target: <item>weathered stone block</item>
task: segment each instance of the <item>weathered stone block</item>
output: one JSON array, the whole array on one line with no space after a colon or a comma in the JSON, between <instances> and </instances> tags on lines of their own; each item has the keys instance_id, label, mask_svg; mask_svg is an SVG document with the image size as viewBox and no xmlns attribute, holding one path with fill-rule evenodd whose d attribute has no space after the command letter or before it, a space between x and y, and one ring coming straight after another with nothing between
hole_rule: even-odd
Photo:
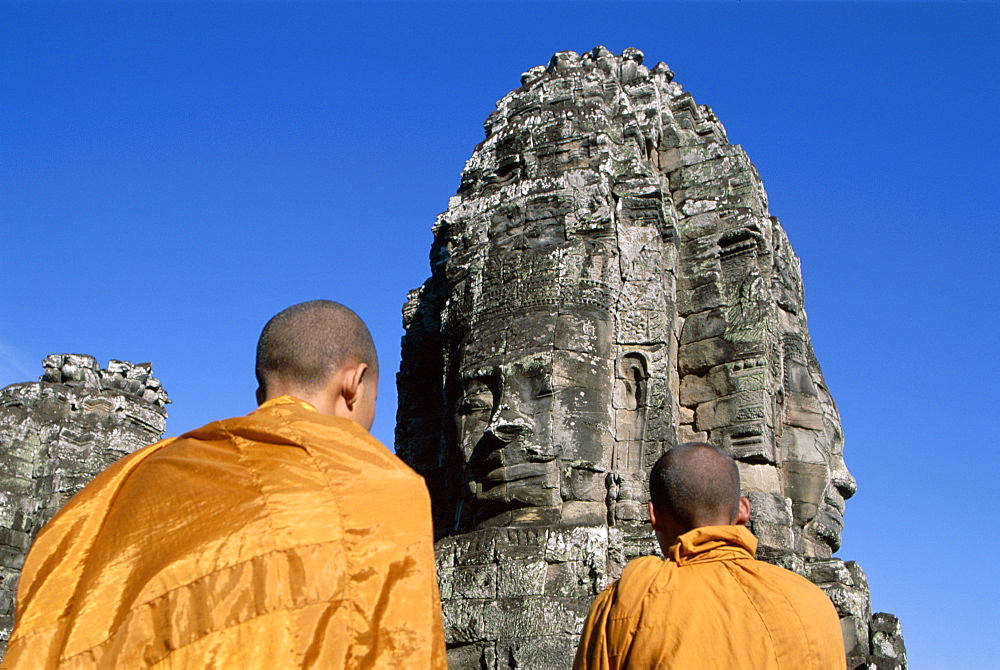
<instances>
[{"instance_id":1,"label":"weathered stone block","mask_svg":"<svg viewBox=\"0 0 1000 670\"><path fill-rule=\"evenodd\" d=\"M702 373L712 367L731 360L735 357L736 352L732 343L720 337L715 337L681 345L679 349L679 370L682 375Z\"/></svg>"},{"instance_id":2,"label":"weathered stone block","mask_svg":"<svg viewBox=\"0 0 1000 670\"><path fill-rule=\"evenodd\" d=\"M444 569L441 574L441 579L449 585L449 598L481 599L496 598L498 594L498 565L486 564L485 565L465 566Z\"/></svg>"},{"instance_id":3,"label":"weathered stone block","mask_svg":"<svg viewBox=\"0 0 1000 670\"><path fill-rule=\"evenodd\" d=\"M568 492L568 501L563 504L563 514L571 513L582 514L584 509L591 509L586 505L578 507L569 504L574 501L589 502L598 502L603 504L607 491L604 481L606 476L606 472L582 468L573 467L565 469L564 491ZM585 523L579 525L591 525Z\"/></svg>"},{"instance_id":4,"label":"weathered stone block","mask_svg":"<svg viewBox=\"0 0 1000 670\"><path fill-rule=\"evenodd\" d=\"M598 575L592 564L584 561L567 561L548 565L545 587L545 595L569 598L591 598L595 591L595 581Z\"/></svg>"},{"instance_id":5,"label":"weathered stone block","mask_svg":"<svg viewBox=\"0 0 1000 670\"><path fill-rule=\"evenodd\" d=\"M777 462L773 436L767 421L753 421L714 429L709 432L709 441L724 449L739 461L751 463L760 463L773 464Z\"/></svg>"},{"instance_id":6,"label":"weathered stone block","mask_svg":"<svg viewBox=\"0 0 1000 670\"><path fill-rule=\"evenodd\" d=\"M819 440L823 437L813 430L795 426L785 426L778 441L783 460L806 463L812 463L825 465L828 459L823 451L823 447Z\"/></svg>"},{"instance_id":7,"label":"weathered stone block","mask_svg":"<svg viewBox=\"0 0 1000 670\"><path fill-rule=\"evenodd\" d=\"M840 619L841 628L844 641L848 664L848 668L868 667L866 664L869 657L869 637L867 621L848 615Z\"/></svg>"},{"instance_id":8,"label":"weathered stone block","mask_svg":"<svg viewBox=\"0 0 1000 670\"><path fill-rule=\"evenodd\" d=\"M447 651L447 663L449 668L486 670L493 670L497 667L495 645L491 643L482 642L478 643L450 646Z\"/></svg>"},{"instance_id":9,"label":"weathered stone block","mask_svg":"<svg viewBox=\"0 0 1000 670\"><path fill-rule=\"evenodd\" d=\"M723 335L728 324L723 310L718 308L692 314L685 318L680 340L682 345Z\"/></svg>"},{"instance_id":10,"label":"weathered stone block","mask_svg":"<svg viewBox=\"0 0 1000 670\"><path fill-rule=\"evenodd\" d=\"M823 413L817 396L807 395L796 393L787 393L784 398L785 418L786 422L791 425L820 431L824 429Z\"/></svg>"},{"instance_id":11,"label":"weathered stone block","mask_svg":"<svg viewBox=\"0 0 1000 670\"><path fill-rule=\"evenodd\" d=\"M545 560L550 563L572 561L582 561L592 564L602 564L608 551L610 540L609 530L605 525L588 527L584 526L553 529L549 535L545 547Z\"/></svg>"},{"instance_id":12,"label":"weathered stone block","mask_svg":"<svg viewBox=\"0 0 1000 670\"><path fill-rule=\"evenodd\" d=\"M870 631L870 646L872 658L883 665L877 666L893 670L900 670L906 667L907 659L900 622L894 615L883 613L877 613L872 616Z\"/></svg>"},{"instance_id":13,"label":"weathered stone block","mask_svg":"<svg viewBox=\"0 0 1000 670\"><path fill-rule=\"evenodd\" d=\"M560 314L555 324L554 337L547 341L552 341L557 349L592 354L602 349L600 343L608 339L610 326L607 322L585 318L581 315L573 314ZM539 327L546 328L547 324L544 320L538 319ZM532 327L531 324L524 324L526 329ZM542 338L543 342L549 338Z\"/></svg>"},{"instance_id":14,"label":"weathered stone block","mask_svg":"<svg viewBox=\"0 0 1000 670\"><path fill-rule=\"evenodd\" d=\"M545 582L547 574L547 564L541 557L525 558L512 558L502 555L498 558L497 573L497 586L496 595L501 598L543 595L545 591Z\"/></svg>"},{"instance_id":15,"label":"weathered stone block","mask_svg":"<svg viewBox=\"0 0 1000 670\"><path fill-rule=\"evenodd\" d=\"M26 553L32 538L27 533L6 528L0 528L0 544L24 551Z\"/></svg>"},{"instance_id":16,"label":"weathered stone block","mask_svg":"<svg viewBox=\"0 0 1000 670\"><path fill-rule=\"evenodd\" d=\"M441 603L448 645L476 644L486 640L497 640L497 632L503 629L503 620L500 615L501 601L494 599L487 600L454 599Z\"/></svg>"},{"instance_id":17,"label":"weathered stone block","mask_svg":"<svg viewBox=\"0 0 1000 670\"><path fill-rule=\"evenodd\" d=\"M684 219L680 228L682 238L688 240L696 238L715 235L723 229L723 225L718 212L712 211L688 217Z\"/></svg>"},{"instance_id":18,"label":"weathered stone block","mask_svg":"<svg viewBox=\"0 0 1000 670\"><path fill-rule=\"evenodd\" d=\"M705 431L736 424L736 416L739 409L739 399L735 396L728 396L699 404L697 408L695 425L698 430Z\"/></svg>"},{"instance_id":19,"label":"weathered stone block","mask_svg":"<svg viewBox=\"0 0 1000 670\"><path fill-rule=\"evenodd\" d=\"M499 657L508 663L503 667L530 669L564 667L567 661L566 648L575 647L579 636L569 635L555 635L526 640L507 641L498 644Z\"/></svg>"},{"instance_id":20,"label":"weathered stone block","mask_svg":"<svg viewBox=\"0 0 1000 670\"><path fill-rule=\"evenodd\" d=\"M804 576L805 570L805 560L800 554L794 553L790 553L788 549L784 547L771 547L761 544L758 547L756 558Z\"/></svg>"},{"instance_id":21,"label":"weathered stone block","mask_svg":"<svg viewBox=\"0 0 1000 670\"><path fill-rule=\"evenodd\" d=\"M457 566L468 565L478 565L491 563L495 560L496 536L496 531L490 530L484 530L483 532L454 539L449 543L451 552L453 556L453 564Z\"/></svg>"},{"instance_id":22,"label":"weathered stone block","mask_svg":"<svg viewBox=\"0 0 1000 670\"><path fill-rule=\"evenodd\" d=\"M757 491L744 491L751 504L751 521L749 525L761 545L768 548L780 548L787 551L791 551L794 545L792 534L792 513L790 500L781 495Z\"/></svg>"},{"instance_id":23,"label":"weathered stone block","mask_svg":"<svg viewBox=\"0 0 1000 670\"><path fill-rule=\"evenodd\" d=\"M496 551L497 557L533 558L542 555L543 548L547 546L550 532L548 528L543 526L538 527L526 526L502 527L496 529Z\"/></svg>"},{"instance_id":24,"label":"weathered stone block","mask_svg":"<svg viewBox=\"0 0 1000 670\"><path fill-rule=\"evenodd\" d=\"M828 560L816 560L808 562L808 576L811 581L817 584L841 584L850 587L854 587L855 583L851 572L843 561L839 559L830 559Z\"/></svg>"},{"instance_id":25,"label":"weathered stone block","mask_svg":"<svg viewBox=\"0 0 1000 670\"><path fill-rule=\"evenodd\" d=\"M689 408L693 408L702 403L706 403L720 396L718 393L705 378L695 375L685 375L681 380L679 392L679 400L682 407Z\"/></svg>"},{"instance_id":26,"label":"weathered stone block","mask_svg":"<svg viewBox=\"0 0 1000 670\"><path fill-rule=\"evenodd\" d=\"M870 612L867 593L858 589L842 584L833 583L819 585L834 604L840 617L852 616L861 621L868 621L870 617Z\"/></svg>"},{"instance_id":27,"label":"weathered stone block","mask_svg":"<svg viewBox=\"0 0 1000 670\"><path fill-rule=\"evenodd\" d=\"M769 464L748 463L738 462L742 488L744 492L751 491L770 494L782 498L783 489L778 469L774 466Z\"/></svg>"},{"instance_id":28,"label":"weathered stone block","mask_svg":"<svg viewBox=\"0 0 1000 670\"><path fill-rule=\"evenodd\" d=\"M18 548L11 547L0 545L0 567L12 569L19 573L25 559L26 555L24 551ZM12 592L16 592L15 588Z\"/></svg>"},{"instance_id":29,"label":"weathered stone block","mask_svg":"<svg viewBox=\"0 0 1000 670\"><path fill-rule=\"evenodd\" d=\"M826 463L807 463L792 461L785 461L782 466L786 481L786 493L793 502L793 513L800 526L804 525L815 518L819 511L819 503L823 498L828 482L829 476Z\"/></svg>"},{"instance_id":30,"label":"weathered stone block","mask_svg":"<svg viewBox=\"0 0 1000 670\"><path fill-rule=\"evenodd\" d=\"M721 285L716 281L699 285L686 292L680 292L678 298L678 311L680 315L685 317L689 315L718 307L724 303Z\"/></svg>"},{"instance_id":31,"label":"weathered stone block","mask_svg":"<svg viewBox=\"0 0 1000 670\"><path fill-rule=\"evenodd\" d=\"M708 433L704 431L697 431L693 430L693 426L689 424L679 424L677 432L677 442L680 443L692 441L709 441Z\"/></svg>"},{"instance_id":32,"label":"weathered stone block","mask_svg":"<svg viewBox=\"0 0 1000 670\"><path fill-rule=\"evenodd\" d=\"M496 631L503 631L500 636L500 640L527 640L556 635L579 636L590 605L577 599L532 596L522 598L501 600L498 613L501 618L492 622Z\"/></svg>"},{"instance_id":33,"label":"weathered stone block","mask_svg":"<svg viewBox=\"0 0 1000 670\"><path fill-rule=\"evenodd\" d=\"M608 510L605 502L592 502L568 501L563 504L562 518L564 523L585 526L594 526L606 523Z\"/></svg>"}]
</instances>

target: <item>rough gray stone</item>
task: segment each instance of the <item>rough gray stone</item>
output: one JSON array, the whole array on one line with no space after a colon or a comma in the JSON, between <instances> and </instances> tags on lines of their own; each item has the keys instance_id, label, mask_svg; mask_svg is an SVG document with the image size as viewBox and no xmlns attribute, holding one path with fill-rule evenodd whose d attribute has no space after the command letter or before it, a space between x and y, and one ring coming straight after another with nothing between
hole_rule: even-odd
<instances>
[{"instance_id":1,"label":"rough gray stone","mask_svg":"<svg viewBox=\"0 0 1000 670\"><path fill-rule=\"evenodd\" d=\"M800 266L779 221L770 215L760 176L742 149L730 143L716 115L683 90L663 62L648 70L635 48L616 55L600 46L584 54L561 52L521 76L521 87L503 97L485 123L486 137L466 163L458 193L434 224L430 278L406 299L396 438L397 453L426 477L432 496L450 656L455 667L569 667L579 623L590 600L632 557L656 552L646 512L648 470L656 458L679 441L705 438L728 450L740 463L745 491L754 502L753 528L761 541L761 557L815 578L839 606L854 659L875 662L870 642L894 649L889 633L875 638L863 574L831 556L840 546L844 504L856 487L844 464L841 422L812 349L806 322Z\"/></svg>"},{"instance_id":2,"label":"rough gray stone","mask_svg":"<svg viewBox=\"0 0 1000 670\"><path fill-rule=\"evenodd\" d=\"M165 428L167 396L148 363L138 364L114 360L103 370L93 357L75 354L49 355L43 362L44 371L39 382L16 384L0 390L0 575L0 655L5 648L13 625L14 603L18 578L31 541L64 503L106 467L123 456L160 439Z\"/></svg>"},{"instance_id":3,"label":"rough gray stone","mask_svg":"<svg viewBox=\"0 0 1000 670\"><path fill-rule=\"evenodd\" d=\"M877 613L873 615L870 628L871 632L871 659L875 661L875 667L886 670L903 670L906 666L906 653L900 624L898 618L893 615L884 613Z\"/></svg>"}]
</instances>

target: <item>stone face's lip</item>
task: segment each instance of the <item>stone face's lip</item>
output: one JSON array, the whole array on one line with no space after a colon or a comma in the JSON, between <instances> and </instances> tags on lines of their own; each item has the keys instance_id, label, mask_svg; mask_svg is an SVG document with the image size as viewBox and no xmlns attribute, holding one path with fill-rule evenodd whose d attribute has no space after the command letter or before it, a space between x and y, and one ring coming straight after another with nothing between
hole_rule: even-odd
<instances>
[{"instance_id":1,"label":"stone face's lip","mask_svg":"<svg viewBox=\"0 0 1000 670\"><path fill-rule=\"evenodd\" d=\"M502 444L482 457L481 463L495 470L504 467L511 467L516 465L537 464L544 464L549 463L555 459L555 454L542 454L540 448L530 445L525 445L518 441Z\"/></svg>"},{"instance_id":2,"label":"stone face's lip","mask_svg":"<svg viewBox=\"0 0 1000 670\"><path fill-rule=\"evenodd\" d=\"M843 517L833 508L828 507L821 511L815 520L815 533L820 539L831 547L834 551L838 550L841 544L844 525Z\"/></svg>"},{"instance_id":3,"label":"stone face's lip","mask_svg":"<svg viewBox=\"0 0 1000 670\"><path fill-rule=\"evenodd\" d=\"M829 546L832 551L838 551L842 544L843 520L838 516L827 513L824 513L815 527L815 534L821 541Z\"/></svg>"},{"instance_id":4,"label":"stone face's lip","mask_svg":"<svg viewBox=\"0 0 1000 670\"><path fill-rule=\"evenodd\" d=\"M550 472L551 466L547 463L521 463L513 465L497 468L491 471L484 476L484 482L495 482L497 483L518 481L531 478L544 477Z\"/></svg>"},{"instance_id":5,"label":"stone face's lip","mask_svg":"<svg viewBox=\"0 0 1000 670\"><path fill-rule=\"evenodd\" d=\"M825 501L827 508L832 508L837 511L838 516L843 516L846 507L845 500L839 495L825 495Z\"/></svg>"}]
</instances>

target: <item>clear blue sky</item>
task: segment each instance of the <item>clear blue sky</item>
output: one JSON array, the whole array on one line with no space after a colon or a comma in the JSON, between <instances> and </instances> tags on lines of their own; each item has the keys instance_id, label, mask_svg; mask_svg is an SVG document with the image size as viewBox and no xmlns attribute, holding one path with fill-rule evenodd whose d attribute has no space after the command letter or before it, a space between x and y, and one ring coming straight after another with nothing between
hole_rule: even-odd
<instances>
[{"instance_id":1,"label":"clear blue sky","mask_svg":"<svg viewBox=\"0 0 1000 670\"><path fill-rule=\"evenodd\" d=\"M494 102L519 84L519 74L559 51L636 46L650 65L665 59L698 102L710 106L760 169L774 214L781 219L802 261L814 346L844 419L847 463L860 484L848 506L842 558L858 560L870 577L875 608L901 616L913 669L997 667L1000 591L996 574L1000 420L997 261L1000 256L998 177L1000 94L1000 11L995 3L654 3L631 2L187 3L0 3L0 385L37 378L43 356L67 351L151 363L171 396L169 434L253 409L253 345L265 319L294 302L322 297L352 305L372 327L382 358L381 408L374 433L391 444L403 300L427 276L431 223L447 206Z\"/></svg>"}]
</instances>

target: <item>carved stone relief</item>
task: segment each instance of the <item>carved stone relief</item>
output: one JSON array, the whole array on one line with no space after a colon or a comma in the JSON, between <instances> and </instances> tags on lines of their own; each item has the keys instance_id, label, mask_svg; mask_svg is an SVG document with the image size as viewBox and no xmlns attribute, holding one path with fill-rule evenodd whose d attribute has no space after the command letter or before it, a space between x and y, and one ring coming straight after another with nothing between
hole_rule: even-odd
<instances>
[{"instance_id":1,"label":"carved stone relief","mask_svg":"<svg viewBox=\"0 0 1000 670\"><path fill-rule=\"evenodd\" d=\"M759 556L803 573L826 589L842 614L853 666L903 667L901 638L873 647L873 624L863 574L857 566L830 557L840 546L844 504L856 487L844 463L841 422L813 353L807 328L799 263L778 220L770 216L760 176L741 148L730 144L716 115L683 91L664 62L648 70L636 48L615 55L600 46L587 53L557 52L546 67L531 67L485 122L486 137L466 164L458 193L434 225L430 278L406 300L396 451L426 477L432 493L450 657L456 667L568 667L586 605L630 557L655 551L646 512L648 470L658 456L678 442L701 438L717 444L736 457L754 512L752 523L761 545ZM555 559L547 543L581 541L576 559Z\"/></svg>"}]
</instances>

